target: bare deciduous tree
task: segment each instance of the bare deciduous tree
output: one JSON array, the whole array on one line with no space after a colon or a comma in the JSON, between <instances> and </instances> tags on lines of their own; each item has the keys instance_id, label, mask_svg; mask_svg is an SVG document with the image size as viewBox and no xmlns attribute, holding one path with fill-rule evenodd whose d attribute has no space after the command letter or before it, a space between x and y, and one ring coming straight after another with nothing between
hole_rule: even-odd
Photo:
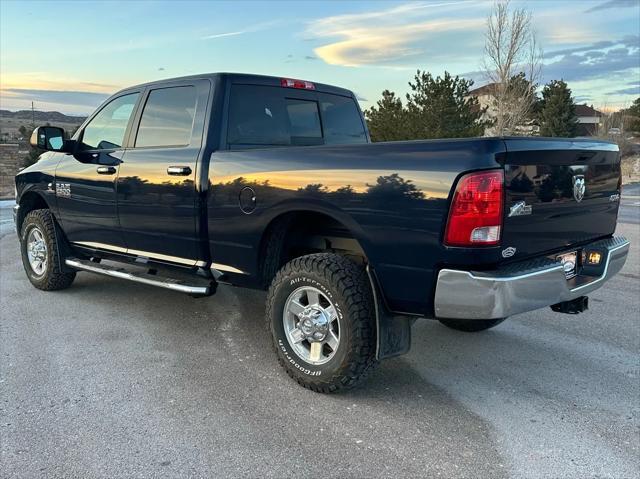
<instances>
[{"instance_id":1,"label":"bare deciduous tree","mask_svg":"<svg viewBox=\"0 0 640 479\"><path fill-rule=\"evenodd\" d=\"M626 127L628 122L626 115L628 109L624 107L616 111L612 111L606 104L599 109L604 112L600 119L595 135L599 138L615 142L618 146L622 157L626 157L633 153L633 146L630 140L631 135Z\"/></svg>"},{"instance_id":2,"label":"bare deciduous tree","mask_svg":"<svg viewBox=\"0 0 640 479\"><path fill-rule=\"evenodd\" d=\"M501 135L506 134L518 134L520 129L532 116L535 100L535 92L541 74L542 52L537 43L535 32L533 28L531 12L523 8L511 9L509 0L498 0L494 5L492 11L487 20L487 30L485 42L485 57L483 61L483 68L488 80L493 86L493 103L488 110L494 119L492 133Z\"/></svg>"}]
</instances>

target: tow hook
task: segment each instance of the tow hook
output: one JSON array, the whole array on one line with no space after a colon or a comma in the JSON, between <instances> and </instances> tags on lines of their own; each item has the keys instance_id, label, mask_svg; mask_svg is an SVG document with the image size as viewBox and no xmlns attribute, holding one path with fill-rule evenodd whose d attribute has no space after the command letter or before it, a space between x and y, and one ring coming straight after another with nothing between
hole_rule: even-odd
<instances>
[{"instance_id":1,"label":"tow hook","mask_svg":"<svg viewBox=\"0 0 640 479\"><path fill-rule=\"evenodd\" d=\"M568 314L578 314L588 309L588 296L581 296L570 301L566 301L552 305L551 304L551 309L556 312Z\"/></svg>"}]
</instances>

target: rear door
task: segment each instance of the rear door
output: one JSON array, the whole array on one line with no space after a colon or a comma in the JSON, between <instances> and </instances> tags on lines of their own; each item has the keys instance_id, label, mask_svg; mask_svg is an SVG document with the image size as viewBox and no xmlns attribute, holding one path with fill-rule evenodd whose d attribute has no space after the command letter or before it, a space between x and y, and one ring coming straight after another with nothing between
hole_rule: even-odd
<instances>
[{"instance_id":1,"label":"rear door","mask_svg":"<svg viewBox=\"0 0 640 479\"><path fill-rule=\"evenodd\" d=\"M207 80L173 82L147 89L132 132L130 141L122 162L117 183L118 212L121 229L130 254L145 258L191 266L200 260L199 243L196 230L197 168L202 147L204 127L211 83Z\"/></svg>"},{"instance_id":2,"label":"rear door","mask_svg":"<svg viewBox=\"0 0 640 479\"><path fill-rule=\"evenodd\" d=\"M619 203L620 187L620 162L618 149L615 144L583 140L524 139L505 139L507 149L505 171L506 200L504 231L502 237L503 248L514 247L518 258L550 251L566 250L576 245L612 234L615 230Z\"/></svg>"}]
</instances>

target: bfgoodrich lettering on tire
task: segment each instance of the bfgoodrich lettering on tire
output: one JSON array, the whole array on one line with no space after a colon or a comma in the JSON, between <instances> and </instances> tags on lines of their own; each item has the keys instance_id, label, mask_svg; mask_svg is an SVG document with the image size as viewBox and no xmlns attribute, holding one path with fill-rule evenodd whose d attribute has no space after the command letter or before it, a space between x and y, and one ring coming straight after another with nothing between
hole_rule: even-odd
<instances>
[{"instance_id":1,"label":"bfgoodrich lettering on tire","mask_svg":"<svg viewBox=\"0 0 640 479\"><path fill-rule=\"evenodd\" d=\"M318 392L328 393L352 386L365 377L377 363L375 359L375 329L373 300L368 279L363 268L352 261L340 255L322 253L297 258L286 264L276 275L272 282L268 293L266 315L278 360L290 376L303 386Z\"/></svg>"}]
</instances>

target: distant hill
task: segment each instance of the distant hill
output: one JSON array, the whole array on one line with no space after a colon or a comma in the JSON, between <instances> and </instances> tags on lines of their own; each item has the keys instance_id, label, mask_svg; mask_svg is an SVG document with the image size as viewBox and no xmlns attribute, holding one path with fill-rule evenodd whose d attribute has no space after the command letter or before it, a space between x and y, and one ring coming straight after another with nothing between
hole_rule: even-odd
<instances>
[{"instance_id":1,"label":"distant hill","mask_svg":"<svg viewBox=\"0 0 640 479\"><path fill-rule=\"evenodd\" d=\"M72 116L63 114L57 111L33 111L33 117L37 123L49 122L52 123L63 123L80 124L87 118L82 116ZM0 118L8 118L20 120L22 119L32 121L32 110L21 110L13 112L8 110L0 110Z\"/></svg>"}]
</instances>

